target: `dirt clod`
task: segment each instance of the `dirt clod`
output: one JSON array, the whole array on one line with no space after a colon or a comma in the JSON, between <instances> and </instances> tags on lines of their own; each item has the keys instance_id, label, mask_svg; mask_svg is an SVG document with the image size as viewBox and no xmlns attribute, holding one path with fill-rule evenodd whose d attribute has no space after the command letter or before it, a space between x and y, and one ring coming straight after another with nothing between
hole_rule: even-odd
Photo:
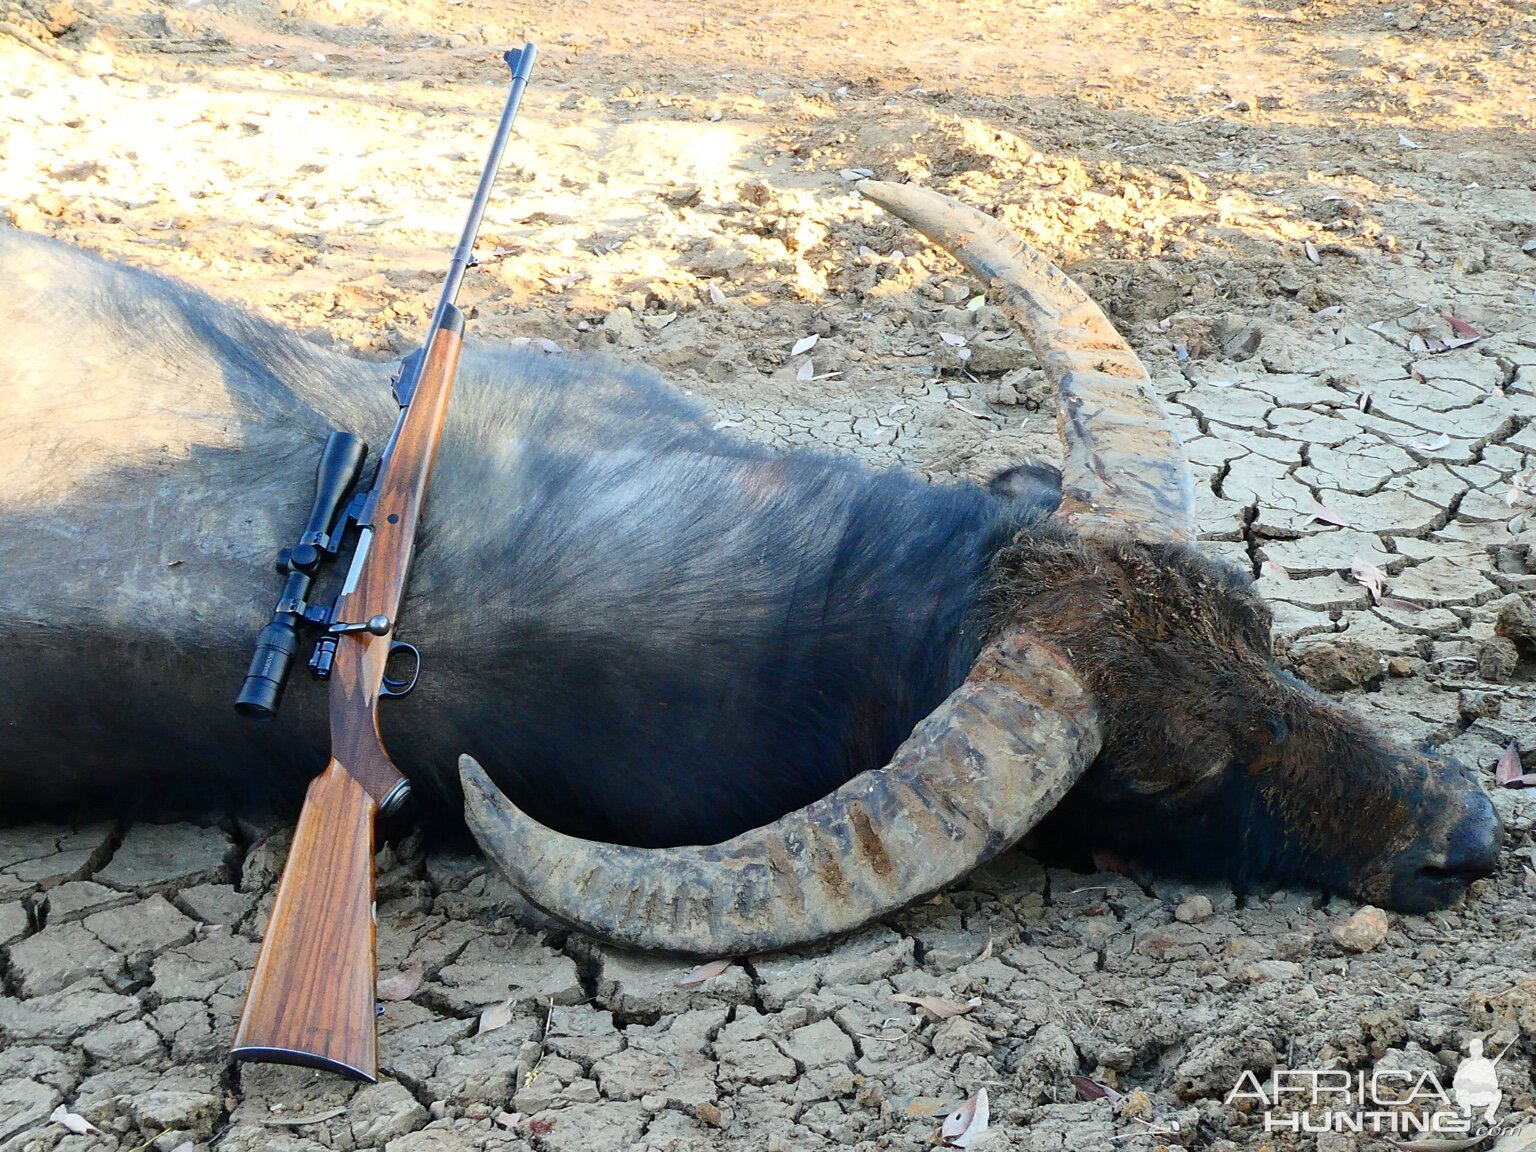
<instances>
[{"instance_id":1,"label":"dirt clod","mask_svg":"<svg viewBox=\"0 0 1536 1152\"><path fill-rule=\"evenodd\" d=\"M1382 669L1381 659L1376 650L1363 643L1352 640L1328 640L1310 643L1293 657L1298 675L1308 683L1322 691L1340 691L1363 686L1378 678Z\"/></svg>"},{"instance_id":2,"label":"dirt clod","mask_svg":"<svg viewBox=\"0 0 1536 1152\"><path fill-rule=\"evenodd\" d=\"M1505 636L1500 635L1489 639L1479 647L1477 659L1478 674L1483 680L1493 683L1503 683L1509 680L1517 668L1520 659L1518 650L1514 641Z\"/></svg>"}]
</instances>

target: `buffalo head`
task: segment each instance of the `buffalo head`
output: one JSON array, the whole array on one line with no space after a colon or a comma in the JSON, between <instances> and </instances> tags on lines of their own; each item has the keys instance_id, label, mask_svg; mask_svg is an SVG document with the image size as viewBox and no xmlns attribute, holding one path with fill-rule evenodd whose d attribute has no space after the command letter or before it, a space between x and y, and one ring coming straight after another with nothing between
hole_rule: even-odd
<instances>
[{"instance_id":1,"label":"buffalo head","mask_svg":"<svg viewBox=\"0 0 1536 1152\"><path fill-rule=\"evenodd\" d=\"M544 828L514 806L467 756L461 764L468 821L482 847L537 906L602 938L651 949L726 956L787 946L849 930L948 884L1017 842L1059 804L1055 830L1176 870L1253 881L1307 882L1413 912L1445 904L1492 869L1501 831L1487 797L1461 767L1397 746L1353 714L1275 668L1268 615L1248 576L1196 550L1193 485L1178 439L1138 359L1095 304L1059 270L991 219L948 198L906 186L865 182L861 191L947 248L989 287L1028 337L1059 392L1058 423L1064 447L1060 503L1051 523L1022 531L996 554L986 599L988 641L964 682L914 730L886 767L860 774L817 802L718 845L644 849L581 840Z\"/></svg>"}]
</instances>

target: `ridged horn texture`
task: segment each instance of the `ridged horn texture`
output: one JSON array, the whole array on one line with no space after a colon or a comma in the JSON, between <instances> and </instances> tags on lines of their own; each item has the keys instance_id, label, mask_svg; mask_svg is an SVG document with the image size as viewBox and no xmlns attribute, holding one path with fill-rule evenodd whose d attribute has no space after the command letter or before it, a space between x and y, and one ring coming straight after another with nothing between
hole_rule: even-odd
<instances>
[{"instance_id":1,"label":"ridged horn texture","mask_svg":"<svg viewBox=\"0 0 1536 1152\"><path fill-rule=\"evenodd\" d=\"M1001 308L1022 329L1059 393L1058 428L1064 447L1062 501L1058 514L1083 533L1123 532L1148 541L1193 541L1196 536L1193 481L1180 442L1141 362L1093 300L1054 264L996 220L954 199L918 186L864 180L856 186L865 197L899 217L946 250L998 295Z\"/></svg>"},{"instance_id":2,"label":"ridged horn texture","mask_svg":"<svg viewBox=\"0 0 1536 1152\"><path fill-rule=\"evenodd\" d=\"M846 932L938 890L1015 844L1060 799L1098 752L1101 735L1095 706L1058 652L1041 642L1016 633L987 646L966 681L917 726L884 769L864 772L817 802L718 845L647 849L581 840L550 830L517 809L468 755L459 761L468 824L483 850L535 906L595 936L627 947L714 957L747 954L798 945Z\"/></svg>"}]
</instances>

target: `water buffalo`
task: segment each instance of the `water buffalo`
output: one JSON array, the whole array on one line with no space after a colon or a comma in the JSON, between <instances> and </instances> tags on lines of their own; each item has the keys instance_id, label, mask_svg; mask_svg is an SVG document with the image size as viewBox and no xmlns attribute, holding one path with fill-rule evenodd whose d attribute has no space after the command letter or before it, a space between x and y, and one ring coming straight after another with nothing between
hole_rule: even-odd
<instances>
[{"instance_id":1,"label":"water buffalo","mask_svg":"<svg viewBox=\"0 0 1536 1152\"><path fill-rule=\"evenodd\" d=\"M641 947L720 955L782 946L844 931L932 891L1014 844L1075 786L1056 817L1058 833L1188 875L1310 884L1415 912L1448 903L1493 868L1502 829L1477 781L1462 767L1398 745L1274 666L1268 613L1246 574L1195 547L1192 484L1176 438L1135 355L1076 285L987 217L929 192L869 183L864 192L947 246L985 282L1030 338L1059 391L1064 467L1023 466L991 484L935 485L826 454L772 452L712 430L697 409L646 372L601 361L474 347L472 333L434 480L401 631L426 657L415 695L382 709L386 744L421 793L464 808L478 841L535 904L602 937ZM303 520L320 443L334 426L381 443L393 419L386 365L346 358L178 283L0 228L0 788L9 816L76 817L91 810L290 801L325 758L324 693L300 684L270 726L237 719L230 698L276 591L271 560Z\"/></svg>"}]
</instances>

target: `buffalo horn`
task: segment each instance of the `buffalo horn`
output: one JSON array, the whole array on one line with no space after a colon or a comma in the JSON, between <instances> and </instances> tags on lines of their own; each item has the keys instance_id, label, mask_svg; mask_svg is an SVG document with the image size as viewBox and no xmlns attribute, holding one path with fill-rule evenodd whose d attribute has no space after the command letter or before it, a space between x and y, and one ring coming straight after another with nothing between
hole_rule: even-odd
<instances>
[{"instance_id":1,"label":"buffalo horn","mask_svg":"<svg viewBox=\"0 0 1536 1152\"><path fill-rule=\"evenodd\" d=\"M1191 541L1196 537L1193 483L1178 436L1153 390L1145 367L1092 299L1052 263L996 220L959 201L919 186L864 180L856 186L865 197L904 220L953 255L996 296L1005 313L1024 332L1058 394L1058 429L1063 443L1062 500L1058 514L1083 533L1126 533L1145 541Z\"/></svg>"},{"instance_id":2,"label":"buffalo horn","mask_svg":"<svg viewBox=\"0 0 1536 1152\"><path fill-rule=\"evenodd\" d=\"M715 957L746 954L798 945L854 929L958 879L1016 843L1075 782L1099 749L1100 727L1094 706L1060 654L1042 642L1015 632L986 647L964 683L918 725L884 769L863 772L823 799L718 845L643 849L581 840L548 829L519 810L468 755L460 763L467 821L481 847L519 890L544 911L599 938L629 947Z\"/></svg>"}]
</instances>

